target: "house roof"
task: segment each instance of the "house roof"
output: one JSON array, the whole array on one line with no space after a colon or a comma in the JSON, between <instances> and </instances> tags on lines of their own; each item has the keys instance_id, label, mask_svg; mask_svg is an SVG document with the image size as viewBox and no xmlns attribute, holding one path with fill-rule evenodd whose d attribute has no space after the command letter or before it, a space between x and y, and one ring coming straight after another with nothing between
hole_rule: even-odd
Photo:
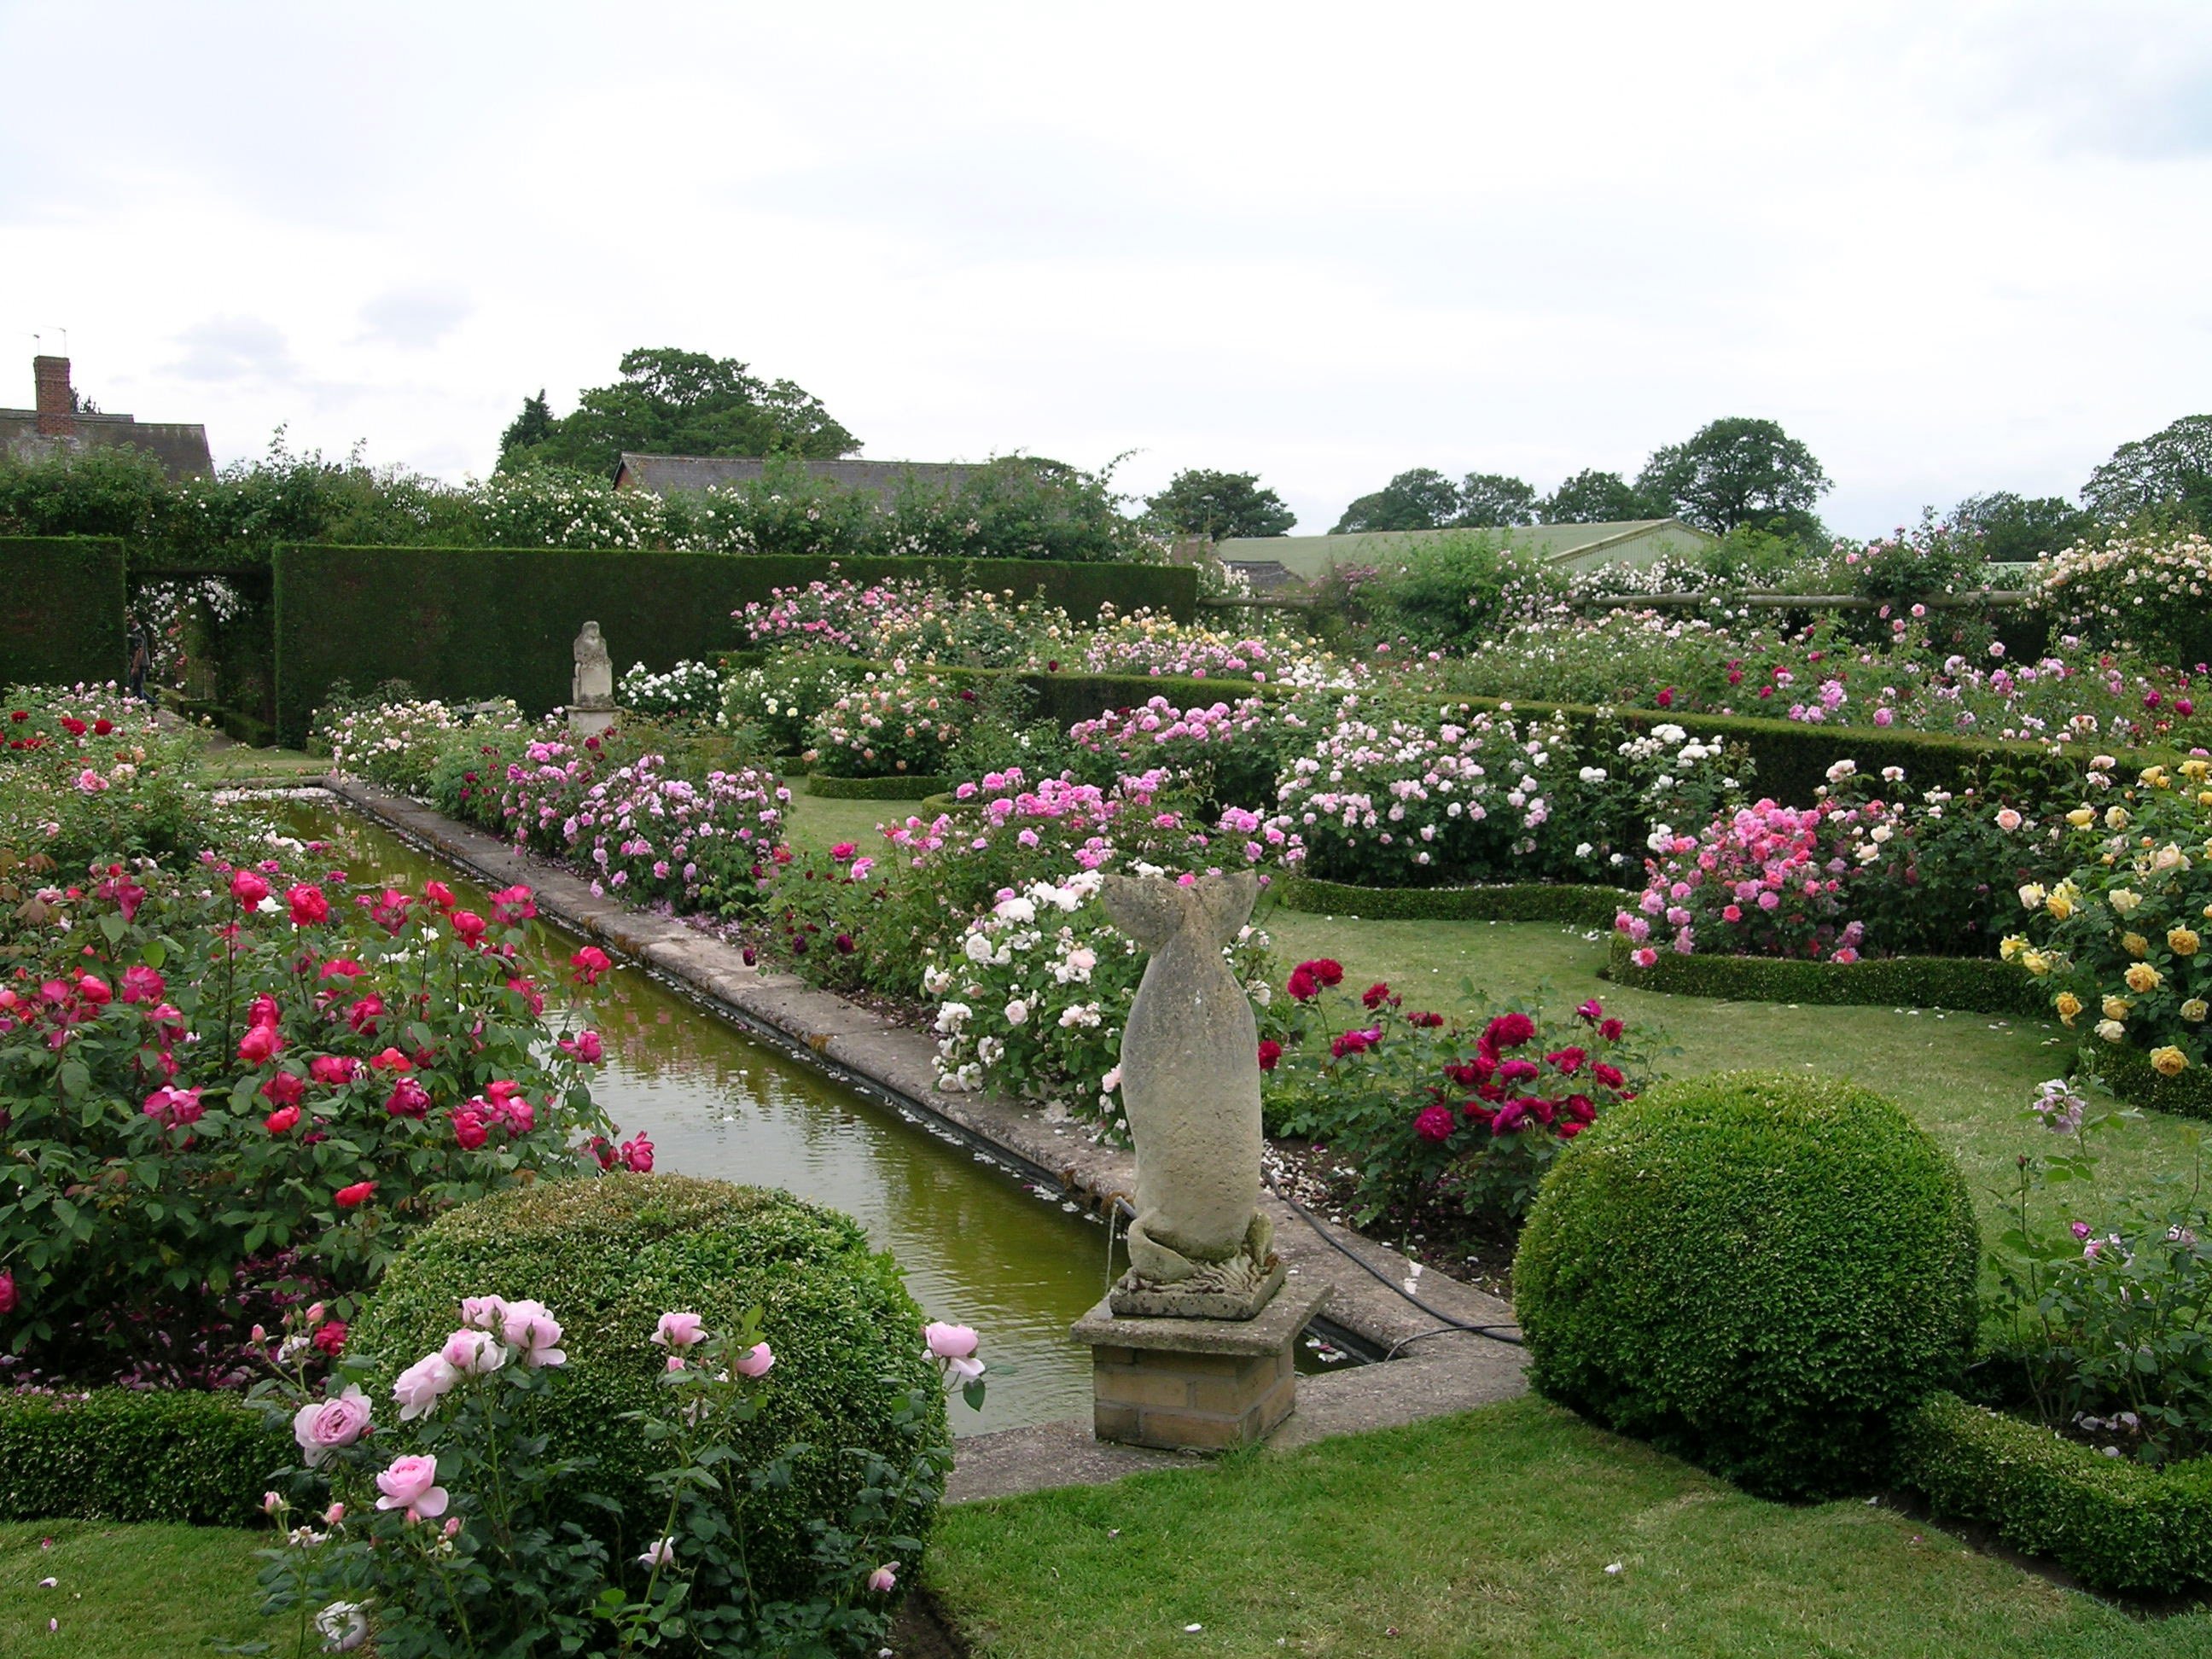
<instances>
[{"instance_id":1,"label":"house roof","mask_svg":"<svg viewBox=\"0 0 2212 1659\"><path fill-rule=\"evenodd\" d=\"M40 434L36 410L0 408L0 452L20 460L36 461L90 447L125 447L138 449L160 463L172 479L213 474L212 460L204 426L198 423L142 422L127 414L72 414L75 433L68 437Z\"/></svg>"},{"instance_id":2,"label":"house roof","mask_svg":"<svg viewBox=\"0 0 2212 1659\"><path fill-rule=\"evenodd\" d=\"M1671 552L1689 553L1714 544L1714 538L1674 518L1591 524L1557 524L1510 528L1498 532L1507 542L1547 563L1582 564L1629 560L1644 563ZM1232 567L1273 565L1305 581L1319 580L1337 566L1394 564L1424 543L1465 532L1433 530L1292 537L1226 538L1215 545L1216 556Z\"/></svg>"},{"instance_id":3,"label":"house roof","mask_svg":"<svg viewBox=\"0 0 2212 1659\"><path fill-rule=\"evenodd\" d=\"M738 487L761 479L769 462L764 458L674 456L624 453L616 478L617 488L639 488L659 495ZM848 489L866 489L889 500L911 478L927 488L956 492L976 467L962 464L845 459L808 459L802 462L810 473Z\"/></svg>"}]
</instances>

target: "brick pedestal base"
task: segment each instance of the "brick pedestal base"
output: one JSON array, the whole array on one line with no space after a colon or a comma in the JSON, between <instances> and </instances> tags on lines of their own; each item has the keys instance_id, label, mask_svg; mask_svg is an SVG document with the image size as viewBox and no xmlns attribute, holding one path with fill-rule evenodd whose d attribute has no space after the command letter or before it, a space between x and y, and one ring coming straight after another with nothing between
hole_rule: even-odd
<instances>
[{"instance_id":1,"label":"brick pedestal base","mask_svg":"<svg viewBox=\"0 0 2212 1659\"><path fill-rule=\"evenodd\" d=\"M1094 1432L1097 1439L1174 1449L1223 1450L1260 1442L1292 1412L1295 1398L1294 1346L1304 1327L1328 1297L1327 1284L1304 1288L1292 1279L1250 1321L1115 1317L1104 1300L1072 1328L1075 1339L1091 1346L1094 1358Z\"/></svg>"}]
</instances>

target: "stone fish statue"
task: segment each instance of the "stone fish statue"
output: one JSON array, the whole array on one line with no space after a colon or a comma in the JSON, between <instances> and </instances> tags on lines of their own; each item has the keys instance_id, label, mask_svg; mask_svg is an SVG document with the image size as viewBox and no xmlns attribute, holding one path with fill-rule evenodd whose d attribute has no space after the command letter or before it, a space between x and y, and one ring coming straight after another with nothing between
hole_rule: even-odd
<instances>
[{"instance_id":1,"label":"stone fish statue","mask_svg":"<svg viewBox=\"0 0 2212 1659\"><path fill-rule=\"evenodd\" d=\"M1221 954L1247 921L1259 890L1256 875L1240 873L1201 877L1188 886L1163 877L1106 876L1099 896L1112 923L1152 953L1122 1033L1121 1090L1136 1150L1136 1216L1127 1233L1132 1268L1111 1293L1115 1315L1249 1318L1281 1281L1269 1224L1255 1208L1261 1188L1262 1131L1255 1023L1249 999Z\"/></svg>"},{"instance_id":2,"label":"stone fish statue","mask_svg":"<svg viewBox=\"0 0 2212 1659\"><path fill-rule=\"evenodd\" d=\"M614 684L611 658L598 623L594 620L585 622L574 642L571 708L600 709L612 707Z\"/></svg>"}]
</instances>

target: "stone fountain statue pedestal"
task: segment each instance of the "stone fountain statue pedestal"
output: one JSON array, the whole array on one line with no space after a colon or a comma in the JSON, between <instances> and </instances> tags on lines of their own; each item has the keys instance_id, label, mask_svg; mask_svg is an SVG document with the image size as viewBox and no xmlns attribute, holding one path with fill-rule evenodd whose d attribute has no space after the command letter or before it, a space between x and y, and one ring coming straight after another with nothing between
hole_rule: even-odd
<instances>
[{"instance_id":1,"label":"stone fountain statue pedestal","mask_svg":"<svg viewBox=\"0 0 2212 1659\"><path fill-rule=\"evenodd\" d=\"M1330 1295L1328 1284L1303 1286L1293 1280L1250 1318L1133 1317L1115 1312L1109 1299L1102 1301L1073 1327L1073 1336L1093 1349L1094 1436L1103 1440L1164 1449L1223 1451L1258 1443L1291 1414L1295 1407L1295 1350L1298 1337Z\"/></svg>"},{"instance_id":2,"label":"stone fountain statue pedestal","mask_svg":"<svg viewBox=\"0 0 2212 1659\"><path fill-rule=\"evenodd\" d=\"M614 680L611 654L596 621L586 621L574 643L571 700L567 712L570 730L580 738L598 737L615 724L618 711L613 699Z\"/></svg>"},{"instance_id":3,"label":"stone fountain statue pedestal","mask_svg":"<svg viewBox=\"0 0 2212 1659\"><path fill-rule=\"evenodd\" d=\"M1223 954L1245 924L1259 888L1249 872L1181 880L1108 875L1099 897L1116 927L1152 953L1122 1031L1120 1089L1136 1153L1134 1214L1127 1231L1130 1270L1073 1330L1094 1352L1094 1431L1098 1437L1154 1446L1218 1449L1256 1442L1290 1413L1294 1398L1293 1345L1328 1291L1289 1290L1267 1218L1259 1212L1262 1132L1255 1022L1247 994Z\"/></svg>"}]
</instances>

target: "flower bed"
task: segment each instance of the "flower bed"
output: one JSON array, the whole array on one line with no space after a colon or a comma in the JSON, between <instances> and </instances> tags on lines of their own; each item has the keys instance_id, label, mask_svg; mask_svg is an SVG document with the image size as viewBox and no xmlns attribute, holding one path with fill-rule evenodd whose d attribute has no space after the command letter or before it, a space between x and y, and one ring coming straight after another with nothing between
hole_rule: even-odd
<instances>
[{"instance_id":1,"label":"flower bed","mask_svg":"<svg viewBox=\"0 0 2212 1659\"><path fill-rule=\"evenodd\" d=\"M868 672L811 720L805 754L810 763L843 776L940 775L965 723L966 705L975 696L930 673L910 673L895 660L890 673Z\"/></svg>"},{"instance_id":2,"label":"flower bed","mask_svg":"<svg viewBox=\"0 0 2212 1659\"><path fill-rule=\"evenodd\" d=\"M132 702L112 684L12 688L0 711L0 848L18 859L46 858L67 876L81 876L92 860L142 854L175 866L231 833L230 819L201 785L197 770L198 734L157 727L150 705Z\"/></svg>"}]
</instances>

